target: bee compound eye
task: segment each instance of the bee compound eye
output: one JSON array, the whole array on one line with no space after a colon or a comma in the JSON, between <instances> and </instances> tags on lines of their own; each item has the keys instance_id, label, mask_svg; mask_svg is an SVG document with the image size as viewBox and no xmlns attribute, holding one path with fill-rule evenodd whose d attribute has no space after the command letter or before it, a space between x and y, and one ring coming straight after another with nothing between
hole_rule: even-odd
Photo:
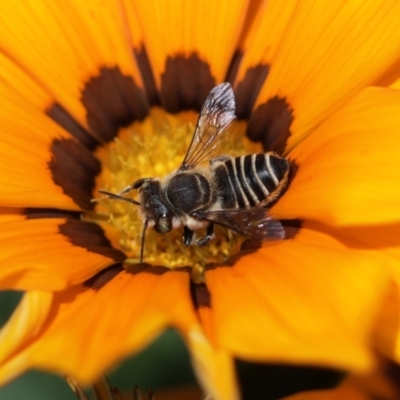
<instances>
[{"instance_id":1,"label":"bee compound eye","mask_svg":"<svg viewBox=\"0 0 400 400\"><path fill-rule=\"evenodd\" d=\"M160 233L166 233L171 231L172 229L172 223L170 219L166 217L161 217L157 222L155 226L155 230Z\"/></svg>"}]
</instances>

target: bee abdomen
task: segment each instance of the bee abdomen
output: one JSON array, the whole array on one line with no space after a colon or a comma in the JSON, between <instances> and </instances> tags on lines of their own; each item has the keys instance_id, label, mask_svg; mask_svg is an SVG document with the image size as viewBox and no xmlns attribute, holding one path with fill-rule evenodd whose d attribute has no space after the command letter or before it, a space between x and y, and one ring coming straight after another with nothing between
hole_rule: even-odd
<instances>
[{"instance_id":1,"label":"bee abdomen","mask_svg":"<svg viewBox=\"0 0 400 400\"><path fill-rule=\"evenodd\" d=\"M247 208L259 206L264 206L270 203L279 196L286 186L288 178L290 165L287 160L273 153L261 153L259 154L253 154L237 157L230 157L216 164L214 170L217 182L218 194L222 202L222 207L227 208Z\"/></svg>"}]
</instances>

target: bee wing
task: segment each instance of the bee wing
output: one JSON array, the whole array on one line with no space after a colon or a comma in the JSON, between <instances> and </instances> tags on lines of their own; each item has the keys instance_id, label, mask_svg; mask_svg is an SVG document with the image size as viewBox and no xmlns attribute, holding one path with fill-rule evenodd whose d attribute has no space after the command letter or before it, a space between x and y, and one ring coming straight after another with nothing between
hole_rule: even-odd
<instances>
[{"instance_id":1,"label":"bee wing","mask_svg":"<svg viewBox=\"0 0 400 400\"><path fill-rule=\"evenodd\" d=\"M213 153L218 146L225 130L235 117L235 101L233 91L229 83L221 83L212 89L204 103L201 110L192 140L181 166L179 170L184 170L192 168L206 159L211 159Z\"/></svg>"},{"instance_id":2,"label":"bee wing","mask_svg":"<svg viewBox=\"0 0 400 400\"><path fill-rule=\"evenodd\" d=\"M285 239L285 231L283 226L280 221L275 219L270 216L265 208L251 208L249 209L227 209L205 212L196 216L201 219L224 226L236 232L252 238L263 240L270 240Z\"/></svg>"}]
</instances>

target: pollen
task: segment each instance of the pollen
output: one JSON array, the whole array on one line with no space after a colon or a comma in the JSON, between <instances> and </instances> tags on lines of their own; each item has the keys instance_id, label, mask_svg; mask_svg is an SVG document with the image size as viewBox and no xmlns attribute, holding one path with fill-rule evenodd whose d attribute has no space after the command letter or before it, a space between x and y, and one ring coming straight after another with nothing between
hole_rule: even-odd
<instances>
[{"instance_id":1,"label":"pollen","mask_svg":"<svg viewBox=\"0 0 400 400\"><path fill-rule=\"evenodd\" d=\"M106 230L113 244L123 250L128 257L127 264L135 264L139 262L141 246L141 236L143 228L143 221L136 205L116 199L109 198L98 193L97 190L101 189L114 193L118 193L138 179L149 177L157 177L162 178L180 167L192 139L198 115L194 112L187 112L171 115L156 107L146 119L121 130L117 138L111 143L101 147L96 154L102 163L102 173L97 177L94 199L96 204L95 211L85 216L86 219L96 222L103 226L108 225ZM166 234L161 234L147 228L145 239L143 261L148 264L157 266L161 265L169 268L192 267L192 278L196 281L200 281L205 265L211 263L223 263L240 250L243 237L225 228L216 226L214 238L207 245L200 247L195 245L185 246L182 241L182 226ZM235 156L260 151L258 145L250 142L244 135L245 123L235 121L225 134L225 139L220 148L219 155L227 154ZM139 201L138 191L134 190L123 195ZM201 238L205 232L200 229L194 233Z\"/></svg>"}]
</instances>

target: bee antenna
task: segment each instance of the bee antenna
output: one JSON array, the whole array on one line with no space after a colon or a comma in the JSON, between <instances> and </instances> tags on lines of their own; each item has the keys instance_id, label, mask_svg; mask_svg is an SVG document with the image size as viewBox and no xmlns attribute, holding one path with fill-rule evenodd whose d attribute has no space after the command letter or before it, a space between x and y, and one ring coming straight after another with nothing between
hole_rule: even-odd
<instances>
[{"instance_id":1,"label":"bee antenna","mask_svg":"<svg viewBox=\"0 0 400 400\"><path fill-rule=\"evenodd\" d=\"M102 190L98 190L98 192L107 196L111 198L113 198L129 202L136 205L140 205L141 204L137 201L133 199L124 197L118 194L116 194Z\"/></svg>"},{"instance_id":2,"label":"bee antenna","mask_svg":"<svg viewBox=\"0 0 400 400\"><path fill-rule=\"evenodd\" d=\"M142 263L143 259L144 248L145 238L145 233L147 229L148 225L148 219L145 219L143 226L143 228L141 236L141 241L140 258L140 263Z\"/></svg>"}]
</instances>

